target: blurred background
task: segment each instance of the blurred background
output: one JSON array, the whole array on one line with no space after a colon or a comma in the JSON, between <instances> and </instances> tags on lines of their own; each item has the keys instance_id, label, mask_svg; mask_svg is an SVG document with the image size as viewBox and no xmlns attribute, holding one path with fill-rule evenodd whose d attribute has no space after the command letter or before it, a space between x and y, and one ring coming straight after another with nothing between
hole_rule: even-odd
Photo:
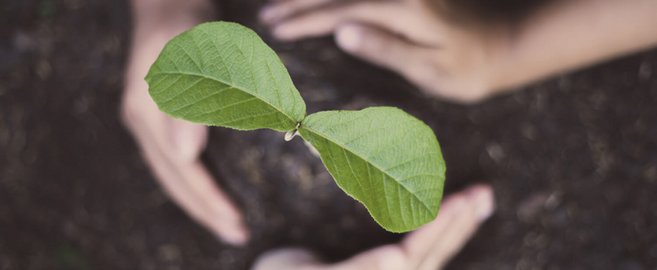
<instances>
[{"instance_id":1,"label":"blurred background","mask_svg":"<svg viewBox=\"0 0 657 270\"><path fill-rule=\"evenodd\" d=\"M269 131L239 133L214 127L204 159L219 181L244 210L254 241L244 248L227 247L189 219L157 186L132 140L119 120L119 105L131 28L128 1L40 0L3 0L0 6L0 269L247 269L257 255L270 248L294 245L311 248L329 260L343 259L359 251L400 238L381 230L358 204L339 191L319 161L311 156L299 140L287 143ZM493 185L498 205L496 213L446 269L657 269L657 124L657 50L637 54L534 84L525 89L472 106L459 106L427 98L396 75L364 63L340 52L329 37L288 44L274 42L255 17L263 1L233 0L221 2L221 19L239 22L255 29L281 56L308 105L308 112L386 104L400 107L428 123L438 135L448 166L447 193L482 181Z\"/></svg>"}]
</instances>

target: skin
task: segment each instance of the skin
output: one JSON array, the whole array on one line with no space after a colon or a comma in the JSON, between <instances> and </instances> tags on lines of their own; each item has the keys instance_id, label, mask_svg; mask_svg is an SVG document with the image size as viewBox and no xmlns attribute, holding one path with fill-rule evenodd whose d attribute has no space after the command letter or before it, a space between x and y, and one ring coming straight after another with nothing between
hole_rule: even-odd
<instances>
[{"instance_id":1,"label":"skin","mask_svg":"<svg viewBox=\"0 0 657 270\"><path fill-rule=\"evenodd\" d=\"M308 251L301 249L287 249L271 251L261 256L257 261L252 269L257 270L277 270L281 269L302 270L405 270L413 269L418 270L430 270L441 269L462 247L475 232L482 222L488 218L494 209L493 194L489 186L477 185L450 196L444 200L439 214L436 220L407 235L400 243L382 246L360 253L345 261L333 264L326 264L321 262Z\"/></svg>"},{"instance_id":2,"label":"skin","mask_svg":"<svg viewBox=\"0 0 657 270\"><path fill-rule=\"evenodd\" d=\"M249 234L245 227L240 212L221 189L215 185L209 173L198 159L207 139L207 131L205 127L173 119L160 112L148 95L147 86L143 79L150 65L166 42L178 33L196 24L196 13L181 17L171 25L140 20L139 6L132 4L137 17L131 54L126 75L126 86L121 110L123 121L138 143L145 159L160 184L173 200L195 220L226 242L241 246L248 240ZM433 222L408 235L401 243L379 247L359 254L343 262L332 264L324 264L308 251L301 249L284 249L268 251L258 259L253 269L317 269L349 270L353 269L436 269L447 262L463 245L486 218L490 216L494 208L492 191L489 186L478 185L451 196L444 201L438 218Z\"/></svg>"},{"instance_id":3,"label":"skin","mask_svg":"<svg viewBox=\"0 0 657 270\"><path fill-rule=\"evenodd\" d=\"M167 0L133 0L131 4L135 23L129 60L125 78L125 84L121 112L124 123L135 139L147 164L162 187L175 202L196 221L224 241L237 245L245 244L250 236L244 224L242 215L235 205L223 191L216 185L212 177L199 158L207 142L207 127L190 123L172 118L159 111L157 107L148 94L148 87L144 79L150 66L155 60L166 42L181 32L188 29L201 22L208 15L203 12L212 9L207 2L194 0L183 1Z\"/></svg>"},{"instance_id":4,"label":"skin","mask_svg":"<svg viewBox=\"0 0 657 270\"><path fill-rule=\"evenodd\" d=\"M289 41L334 34L338 46L346 52L371 63L396 71L431 96L464 103L478 102L488 97L558 73L571 70L657 45L657 32L652 29L657 23L657 0L554 0L515 22L481 20L463 13L438 0L429 5L427 0L275 0L259 16L278 39ZM249 238L241 213L214 181L199 159L207 140L207 128L173 119L160 112L148 95L144 76L163 46L170 38L208 18L209 3L204 0L131 0L135 25L121 111L124 123L134 137L157 180L175 202L195 220L226 242L238 245L246 243ZM439 269L456 253L493 209L493 197L489 186L474 186L445 200L437 220L408 235L401 243L375 248L336 264L323 264L307 251L299 249L275 250L262 255L253 269Z\"/></svg>"},{"instance_id":5,"label":"skin","mask_svg":"<svg viewBox=\"0 0 657 270\"><path fill-rule=\"evenodd\" d=\"M537 80L657 45L657 32L653 29L657 22L657 1L649 0L553 0L517 21L484 20L455 9L444 1L410 0L369 1L351 0L279 0L272 3L260 13L261 21L270 26L276 38L288 41L333 34L339 47L358 58L395 71L432 96L463 103L477 102L497 93L507 91Z\"/></svg>"},{"instance_id":6,"label":"skin","mask_svg":"<svg viewBox=\"0 0 657 270\"><path fill-rule=\"evenodd\" d=\"M224 241L236 245L244 245L249 238L241 213L222 190L214 184L213 179L199 159L207 140L207 128L171 118L160 112L148 94L148 87L143 78L166 42L175 35L201 22L206 15L203 11L210 10L207 2L199 0L185 2L172 0L132 0L132 5L135 24L131 50L127 68L121 113L124 123L137 142L147 163L159 183L172 199L196 221ZM289 249L273 250L262 255L257 261L253 269L401 269L435 269L446 263L462 246L494 209L491 187L480 185L454 195L445 200L438 218L433 222L408 235L401 243L379 247L356 255L346 261L334 264L323 264L306 249Z\"/></svg>"}]
</instances>

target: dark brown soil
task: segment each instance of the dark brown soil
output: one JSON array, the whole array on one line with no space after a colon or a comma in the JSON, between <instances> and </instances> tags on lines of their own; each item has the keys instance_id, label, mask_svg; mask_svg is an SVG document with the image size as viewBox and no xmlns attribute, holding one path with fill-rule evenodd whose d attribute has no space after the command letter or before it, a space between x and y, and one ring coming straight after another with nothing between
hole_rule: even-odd
<instances>
[{"instance_id":1,"label":"dark brown soil","mask_svg":"<svg viewBox=\"0 0 657 270\"><path fill-rule=\"evenodd\" d=\"M271 131L237 132L214 127L205 159L223 185L244 209L254 240L245 248L226 247L186 217L157 187L132 141L117 118L130 26L129 8L124 1L37 0L6 0L0 7L0 270L11 269L246 269L258 254L273 247L300 246L312 248L328 260L339 260L371 246L394 241L400 236L383 232L359 205L340 192L317 158L311 156L301 141L283 142L282 135ZM260 1L229 0L223 8L223 19L241 22L258 30L282 56L308 105L309 112L327 109L355 109L373 105L399 106L430 124L440 140L448 166L447 193L478 181L493 184L498 202L498 211L447 269L657 269L657 124L657 51L645 52L549 80L475 106L458 106L427 98L397 76L358 61L338 51L327 38L292 44L273 43L254 17Z\"/></svg>"}]
</instances>

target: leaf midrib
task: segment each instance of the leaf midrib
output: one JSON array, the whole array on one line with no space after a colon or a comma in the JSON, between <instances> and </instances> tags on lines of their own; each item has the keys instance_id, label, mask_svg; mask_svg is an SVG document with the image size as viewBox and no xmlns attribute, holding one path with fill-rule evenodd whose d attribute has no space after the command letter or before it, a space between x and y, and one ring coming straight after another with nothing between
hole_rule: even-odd
<instances>
[{"instance_id":1,"label":"leaf midrib","mask_svg":"<svg viewBox=\"0 0 657 270\"><path fill-rule=\"evenodd\" d=\"M329 137L322 133L315 130L302 125L299 129L303 129L323 138L328 141L348 151L352 154L359 158L367 163L371 164L371 166L378 170L388 177L396 180L396 178L392 176L387 172L381 169L378 165L374 163L369 161L358 154L350 148L335 141L330 139ZM422 200L407 187L398 181L394 181L399 185L404 188L404 190L410 194L422 205L429 214L433 213L432 212L425 202ZM387 200L386 203L387 205Z\"/></svg>"},{"instance_id":2,"label":"leaf midrib","mask_svg":"<svg viewBox=\"0 0 657 270\"><path fill-rule=\"evenodd\" d=\"M174 71L157 71L150 76L167 75L167 74L174 75L182 75L195 76L203 78L217 82L231 87L235 89L243 92L249 95L252 95L282 114L290 120L294 124L300 122L291 117L286 113L282 111L262 97L256 94L257 93L252 93L234 85L217 78L206 75L206 74L190 72Z\"/></svg>"}]
</instances>

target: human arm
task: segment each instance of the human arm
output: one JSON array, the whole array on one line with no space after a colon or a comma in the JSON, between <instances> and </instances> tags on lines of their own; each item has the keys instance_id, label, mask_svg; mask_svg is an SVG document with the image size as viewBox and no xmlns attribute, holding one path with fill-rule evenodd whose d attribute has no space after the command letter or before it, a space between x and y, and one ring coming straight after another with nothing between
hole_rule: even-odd
<instances>
[{"instance_id":1,"label":"human arm","mask_svg":"<svg viewBox=\"0 0 657 270\"><path fill-rule=\"evenodd\" d=\"M632 0L624 1L602 0L562 0L552 2L537 11L523 21L515 30L505 54L505 60L501 63L494 88L508 88L518 86L562 72L573 70L615 57L657 46L657 1L649 0Z\"/></svg>"},{"instance_id":2,"label":"human arm","mask_svg":"<svg viewBox=\"0 0 657 270\"><path fill-rule=\"evenodd\" d=\"M657 23L657 1L647 0L616 1L612 0L556 0L540 6L516 21L498 20L486 20L457 11L443 1L431 4L425 0L360 1L305 0L288 0L275 3L261 11L261 20L272 27L273 35L282 40L295 40L334 33L339 47L357 57L397 72L430 95L466 103L476 102L497 93L513 89L537 80L657 45L657 32L653 29Z\"/></svg>"}]
</instances>

